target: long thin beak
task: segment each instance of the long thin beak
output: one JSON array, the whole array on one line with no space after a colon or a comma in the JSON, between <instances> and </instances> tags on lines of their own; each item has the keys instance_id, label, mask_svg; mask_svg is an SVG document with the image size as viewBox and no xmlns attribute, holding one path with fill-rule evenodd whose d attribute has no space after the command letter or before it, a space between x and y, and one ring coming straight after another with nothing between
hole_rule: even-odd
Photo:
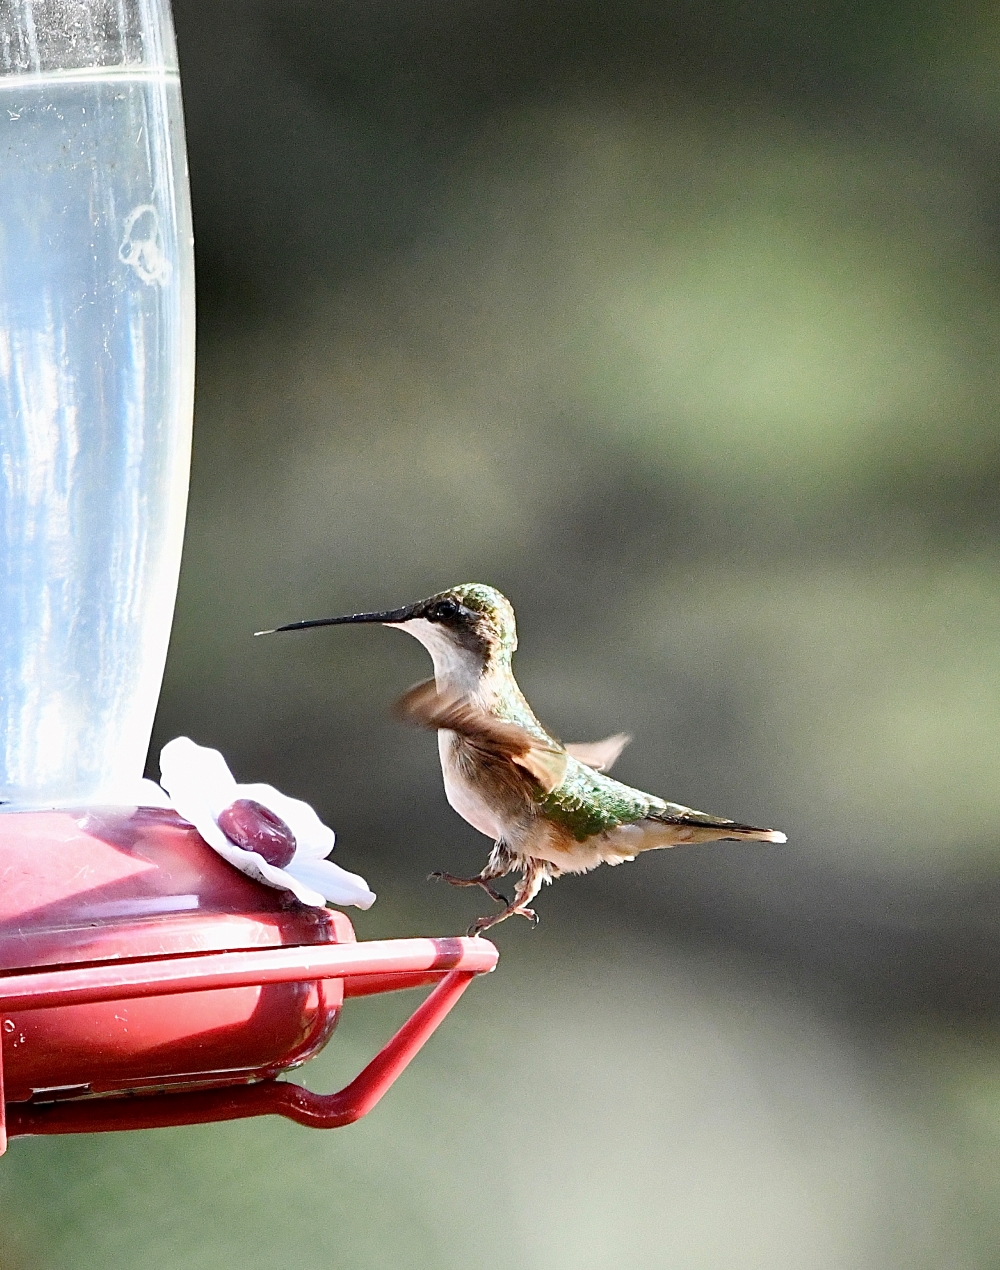
<instances>
[{"instance_id":1,"label":"long thin beak","mask_svg":"<svg viewBox=\"0 0 1000 1270\"><path fill-rule=\"evenodd\" d=\"M377 623L390 624L404 622L414 615L414 605L401 608L380 612L354 614L321 619L313 619L294 622L271 629L255 632L255 637L264 635L324 626L355 623Z\"/></svg>"}]
</instances>

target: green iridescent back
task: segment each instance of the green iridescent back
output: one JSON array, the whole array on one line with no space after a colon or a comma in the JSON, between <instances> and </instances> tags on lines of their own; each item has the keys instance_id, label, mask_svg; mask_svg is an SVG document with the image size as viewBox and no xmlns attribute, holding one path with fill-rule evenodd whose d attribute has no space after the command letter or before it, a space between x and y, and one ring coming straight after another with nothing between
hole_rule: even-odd
<instances>
[{"instance_id":1,"label":"green iridescent back","mask_svg":"<svg viewBox=\"0 0 1000 1270\"><path fill-rule=\"evenodd\" d=\"M539 809L544 815L566 827L576 840L583 841L590 836L641 820L653 812L666 812L668 805L663 800L628 786L587 766L570 756L564 780L556 789L539 800Z\"/></svg>"}]
</instances>

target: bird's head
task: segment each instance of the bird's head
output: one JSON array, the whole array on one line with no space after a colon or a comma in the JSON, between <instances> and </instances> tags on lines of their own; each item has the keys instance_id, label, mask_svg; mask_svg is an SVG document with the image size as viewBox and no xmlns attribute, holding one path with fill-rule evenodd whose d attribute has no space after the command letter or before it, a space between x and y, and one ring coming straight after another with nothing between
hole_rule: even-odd
<instances>
[{"instance_id":1,"label":"bird's head","mask_svg":"<svg viewBox=\"0 0 1000 1270\"><path fill-rule=\"evenodd\" d=\"M472 692L485 675L509 667L511 656L517 644L515 616L511 604L501 592L485 584L467 583L453 587L410 605L398 609L300 621L257 634L268 634L319 626L359 623L378 623L404 630L419 640L431 654L439 684L463 693Z\"/></svg>"}]
</instances>

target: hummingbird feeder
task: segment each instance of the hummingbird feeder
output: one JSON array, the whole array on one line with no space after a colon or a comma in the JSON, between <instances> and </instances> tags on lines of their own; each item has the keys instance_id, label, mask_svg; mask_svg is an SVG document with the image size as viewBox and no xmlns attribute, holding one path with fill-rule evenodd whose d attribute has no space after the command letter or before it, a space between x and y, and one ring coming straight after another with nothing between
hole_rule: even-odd
<instances>
[{"instance_id":1,"label":"hummingbird feeder","mask_svg":"<svg viewBox=\"0 0 1000 1270\"><path fill-rule=\"evenodd\" d=\"M12 1136L156 1127L277 1114L314 1127L338 1127L363 1116L395 1080L476 975L494 968L497 950L483 938L357 940L345 914L305 904L236 870L172 809L139 805L142 774L164 663L178 576L190 453L194 350L193 256L178 73L167 0L16 0L0 9L0 87L5 169L0 192L0 437L4 538L0 572L0 1152ZM346 998L429 984L432 992L353 1083L326 1097L277 1078L315 1054L330 1038Z\"/></svg>"}]
</instances>

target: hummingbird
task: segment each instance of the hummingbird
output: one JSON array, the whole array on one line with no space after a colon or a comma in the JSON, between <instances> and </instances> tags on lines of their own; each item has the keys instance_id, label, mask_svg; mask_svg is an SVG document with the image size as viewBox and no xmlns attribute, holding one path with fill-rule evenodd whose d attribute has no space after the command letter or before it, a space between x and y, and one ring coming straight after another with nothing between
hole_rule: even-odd
<instances>
[{"instance_id":1,"label":"hummingbird","mask_svg":"<svg viewBox=\"0 0 1000 1270\"><path fill-rule=\"evenodd\" d=\"M477 920L468 931L474 936L515 915L538 921L531 904L542 887L565 873L585 873L602 864L617 865L649 850L719 840L787 841L785 834L710 815L625 785L606 774L630 738L620 733L596 742L563 744L539 722L513 676L512 657L517 645L515 614L510 601L492 586L467 582L398 609L292 622L259 635L341 624L378 623L408 632L426 648L433 660L434 676L411 687L395 703L395 713L402 719L436 732L447 801L456 812L494 843L488 861L479 874L466 878L443 872L430 875L455 885L481 887L503 908ZM515 870L521 875L510 901L492 884Z\"/></svg>"}]
</instances>

